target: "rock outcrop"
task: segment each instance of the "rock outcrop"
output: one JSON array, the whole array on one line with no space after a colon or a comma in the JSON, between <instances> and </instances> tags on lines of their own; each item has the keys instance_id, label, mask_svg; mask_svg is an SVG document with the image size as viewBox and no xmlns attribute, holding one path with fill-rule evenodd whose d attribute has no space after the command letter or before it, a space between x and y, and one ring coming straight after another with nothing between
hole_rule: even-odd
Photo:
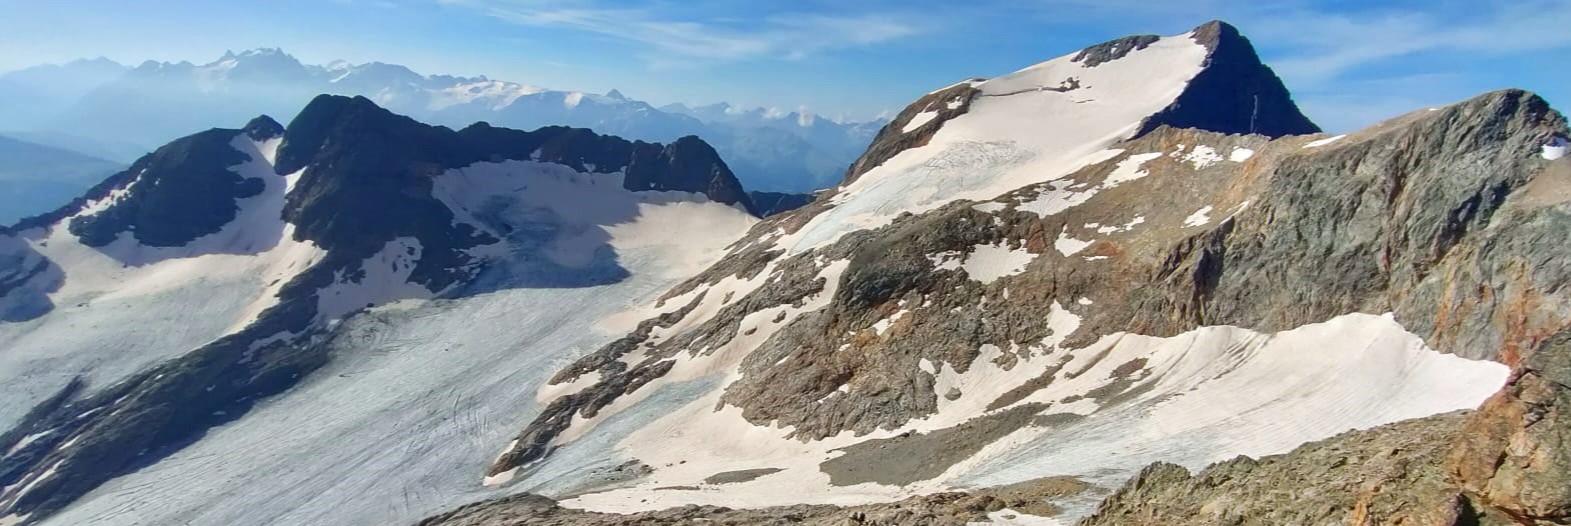
<instances>
[{"instance_id":1,"label":"rock outcrop","mask_svg":"<svg viewBox=\"0 0 1571 526\"><path fill-rule=\"evenodd\" d=\"M1343 434L1299 447L1290 453L1254 459L1245 457L1219 463L1193 474L1181 466L1161 462L1147 467L1101 504L1095 514L1078 523L1082 526L1205 525L1220 524L1253 525L1316 524L1381 525L1412 524L1430 525L1511 524L1508 517L1483 509L1448 482L1445 468L1446 444L1458 436L1465 415L1454 413Z\"/></svg>"},{"instance_id":2,"label":"rock outcrop","mask_svg":"<svg viewBox=\"0 0 1571 526\"><path fill-rule=\"evenodd\" d=\"M465 507L421 521L418 526L574 526L639 524L649 526L699 524L735 525L908 526L960 526L1002 520L1039 520L1056 515L1058 510L1045 503L1046 499L1074 495L1084 490L1085 485L1072 479L1050 478L967 492L946 492L913 497L896 502L855 506L805 505L756 509L734 509L716 506L692 506L632 514L599 513L563 508L550 498L532 494L522 494Z\"/></svg>"}]
</instances>

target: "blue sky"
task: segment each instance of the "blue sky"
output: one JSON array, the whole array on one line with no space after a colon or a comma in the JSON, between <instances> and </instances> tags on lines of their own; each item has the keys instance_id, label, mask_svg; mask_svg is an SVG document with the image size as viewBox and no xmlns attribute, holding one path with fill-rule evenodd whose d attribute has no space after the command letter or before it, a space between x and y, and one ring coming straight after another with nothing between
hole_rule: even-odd
<instances>
[{"instance_id":1,"label":"blue sky","mask_svg":"<svg viewBox=\"0 0 1571 526\"><path fill-rule=\"evenodd\" d=\"M654 103L728 101L745 105L809 110L828 116L862 118L897 110L922 93L965 77L998 75L1113 37L1138 33L1177 34L1214 17L1230 21L1249 36L1313 118L1332 131L1352 129L1404 111L1450 102L1492 89L1518 86L1538 92L1563 111L1571 104L1571 0L1372 2L1329 0L1242 1L1230 0L1138 1L1134 0L802 1L788 2L698 0L643 2L600 0L453 0L101 1L48 2L0 0L0 71L100 55L133 65L145 59L211 61L228 49L281 47L310 64L334 60L399 62L423 73L479 74L552 88L601 92L613 88Z\"/></svg>"}]
</instances>

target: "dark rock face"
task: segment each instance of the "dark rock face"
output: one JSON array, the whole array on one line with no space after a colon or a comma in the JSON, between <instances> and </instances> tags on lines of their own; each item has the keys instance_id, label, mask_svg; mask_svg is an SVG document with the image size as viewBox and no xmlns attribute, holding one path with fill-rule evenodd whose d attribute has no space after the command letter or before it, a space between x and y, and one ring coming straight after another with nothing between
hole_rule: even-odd
<instances>
[{"instance_id":1,"label":"dark rock face","mask_svg":"<svg viewBox=\"0 0 1571 526\"><path fill-rule=\"evenodd\" d=\"M282 135L285 131L283 126L270 117L262 115L248 122L246 126L241 130L254 140L260 141L274 138Z\"/></svg>"},{"instance_id":2,"label":"dark rock face","mask_svg":"<svg viewBox=\"0 0 1571 526\"><path fill-rule=\"evenodd\" d=\"M1182 94L1168 107L1144 121L1137 136L1146 134L1162 125L1184 128L1194 128L1223 133L1248 133L1274 137L1315 133L1322 130L1300 112L1287 89L1271 69L1260 61L1249 41L1232 26L1221 21L1212 21L1193 30L1193 38L1209 50L1203 70L1193 78Z\"/></svg>"},{"instance_id":3,"label":"dark rock face","mask_svg":"<svg viewBox=\"0 0 1571 526\"><path fill-rule=\"evenodd\" d=\"M1525 524L1564 524L1571 521L1571 330L1564 330L1548 338L1525 357L1507 385L1464 423L1447 457L1447 469L1453 480L1472 497L1490 508L1499 510Z\"/></svg>"},{"instance_id":4,"label":"dark rock face","mask_svg":"<svg viewBox=\"0 0 1571 526\"><path fill-rule=\"evenodd\" d=\"M1316 133L1321 130L1298 110L1285 86L1269 67L1261 63L1250 42L1229 24L1214 21L1194 29L1194 38L1207 47L1209 53L1204 70L1193 79L1182 95L1170 106L1143 123L1140 135L1162 125L1202 129L1225 133L1251 133L1272 137Z\"/></svg>"},{"instance_id":5,"label":"dark rock face","mask_svg":"<svg viewBox=\"0 0 1571 526\"><path fill-rule=\"evenodd\" d=\"M16 322L34 319L51 311L55 305L48 295L63 284L61 273L57 265L23 241L4 233L0 233L0 322Z\"/></svg>"},{"instance_id":6,"label":"dark rock face","mask_svg":"<svg viewBox=\"0 0 1571 526\"><path fill-rule=\"evenodd\" d=\"M259 194L265 188L262 180L242 177L230 169L248 158L230 145L240 130L214 129L179 139L140 159L125 171L112 177L109 188L97 187L90 194L106 195L115 190L125 191L124 196L98 213L73 219L68 228L86 244L95 247L107 245L122 233L129 232L140 244L163 247L182 246L199 237L216 232L235 218L238 208L236 201Z\"/></svg>"},{"instance_id":7,"label":"dark rock face","mask_svg":"<svg viewBox=\"0 0 1571 526\"><path fill-rule=\"evenodd\" d=\"M275 170L285 174L305 170L285 200L282 218L295 225L296 240L310 240L344 261L362 261L399 237L414 237L421 243L422 255L409 279L434 291L445 290L465 277L465 268L474 262L462 250L496 241L464 223L455 224L452 211L431 195L432 178L449 167L467 165L472 156L457 134L445 128L429 126L384 110L367 99L324 96L314 99L289 126L279 151Z\"/></svg>"},{"instance_id":8,"label":"dark rock face","mask_svg":"<svg viewBox=\"0 0 1571 526\"><path fill-rule=\"evenodd\" d=\"M1122 58L1132 51L1144 49L1161 38L1156 35L1136 35L1117 39L1083 49L1071 61L1081 63L1088 67L1094 67L1102 63Z\"/></svg>"},{"instance_id":9,"label":"dark rock face","mask_svg":"<svg viewBox=\"0 0 1571 526\"><path fill-rule=\"evenodd\" d=\"M758 209L758 213L763 217L768 217L803 207L812 202L816 196L812 194L794 194L790 193L753 191L748 193L750 199Z\"/></svg>"},{"instance_id":10,"label":"dark rock face","mask_svg":"<svg viewBox=\"0 0 1571 526\"><path fill-rule=\"evenodd\" d=\"M1449 525L1512 524L1510 518L1494 511L1477 509L1477 504L1448 484L1444 469L1445 444L1455 435L1464 415L1453 413L1352 432L1299 447L1290 453L1254 459L1243 457L1215 464L1194 475L1178 465L1158 463L1148 466L1102 503L1094 515L1080 522L1080 526L1202 525L1221 524L1252 525L1315 524L1391 525L1400 524Z\"/></svg>"}]
</instances>

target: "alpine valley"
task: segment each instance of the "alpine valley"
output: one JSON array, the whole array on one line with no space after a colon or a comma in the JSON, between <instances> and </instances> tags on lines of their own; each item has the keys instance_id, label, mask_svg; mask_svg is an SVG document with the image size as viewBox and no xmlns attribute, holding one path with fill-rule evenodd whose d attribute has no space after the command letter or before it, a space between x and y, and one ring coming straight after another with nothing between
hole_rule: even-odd
<instances>
[{"instance_id":1,"label":"alpine valley","mask_svg":"<svg viewBox=\"0 0 1571 526\"><path fill-rule=\"evenodd\" d=\"M254 114L168 142L59 208L0 230L0 524L419 525L735 524L912 525L1542 525L1571 523L1571 169L1566 119L1536 94L1509 89L1410 113L1349 134L1322 134L1237 28L1215 20L1178 35L1120 37L992 79L966 79L919 97L842 160L826 154L839 183L811 197L753 191L746 144L777 153L770 137L737 140L709 123L765 119L724 107L639 108L672 124L658 137L538 109L510 122L507 108L634 104L623 97L532 91L493 81L412 76L410 93L314 96L285 124ZM144 65L127 75L177 75L233 83L254 63L294 60L280 53L243 53L206 66ZM317 68L340 85L392 71L373 65ZM794 115L782 137L832 125L841 145L856 127Z\"/></svg>"}]
</instances>

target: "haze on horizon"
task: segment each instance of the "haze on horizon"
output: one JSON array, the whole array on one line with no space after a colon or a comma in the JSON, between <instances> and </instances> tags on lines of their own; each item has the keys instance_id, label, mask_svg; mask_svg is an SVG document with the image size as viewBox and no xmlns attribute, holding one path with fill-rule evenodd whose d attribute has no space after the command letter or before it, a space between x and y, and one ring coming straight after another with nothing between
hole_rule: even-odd
<instances>
[{"instance_id":1,"label":"haze on horizon","mask_svg":"<svg viewBox=\"0 0 1571 526\"><path fill-rule=\"evenodd\" d=\"M1530 0L1480 9L1476 3L1450 0L1384 2L1379 7L1339 0L1290 0L1263 6L1236 0L1157 2L1066 0L965 3L871 1L847 5L825 1L749 3L716 1L638 3L610 0L539 2L524 0L284 0L262 9L249 4L182 1L134 5L98 0L65 4L0 0L8 15L0 23L0 72L100 56L133 66L145 60L208 63L228 51L277 46L308 63L377 61L405 65L423 74L481 75L553 89L603 93L612 89L654 104L721 102L786 111L802 110L845 121L890 115L924 92L967 77L1000 75L1098 41L1136 33L1173 34L1215 17L1237 25L1286 83L1308 115L1330 131L1346 131L1417 108L1453 102L1486 90L1510 87L1529 89L1562 107L1571 97L1571 72L1560 66L1571 48L1571 0Z\"/></svg>"}]
</instances>

